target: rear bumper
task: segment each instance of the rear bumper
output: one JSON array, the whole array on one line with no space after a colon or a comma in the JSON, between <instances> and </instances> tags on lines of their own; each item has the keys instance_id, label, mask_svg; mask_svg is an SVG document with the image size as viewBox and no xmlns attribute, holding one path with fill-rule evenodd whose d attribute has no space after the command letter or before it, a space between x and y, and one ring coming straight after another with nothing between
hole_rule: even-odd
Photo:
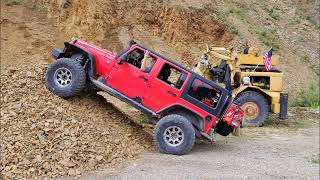
<instances>
[{"instance_id":1,"label":"rear bumper","mask_svg":"<svg viewBox=\"0 0 320 180\"><path fill-rule=\"evenodd\" d=\"M243 111L240 107L233 103L229 106L229 107L226 113L223 117L223 121L227 123L227 124L231 126L236 127L240 126L240 125L242 121L244 116L244 112Z\"/></svg>"},{"instance_id":2,"label":"rear bumper","mask_svg":"<svg viewBox=\"0 0 320 180\"><path fill-rule=\"evenodd\" d=\"M59 48L54 48L52 51L52 56L56 59L63 57L64 54L63 49Z\"/></svg>"}]
</instances>

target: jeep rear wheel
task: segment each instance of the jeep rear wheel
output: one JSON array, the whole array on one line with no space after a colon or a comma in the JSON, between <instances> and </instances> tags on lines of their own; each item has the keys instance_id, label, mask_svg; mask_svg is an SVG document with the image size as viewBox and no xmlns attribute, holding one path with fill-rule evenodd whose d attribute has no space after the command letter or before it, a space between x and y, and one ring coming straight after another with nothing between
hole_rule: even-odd
<instances>
[{"instance_id":1,"label":"jeep rear wheel","mask_svg":"<svg viewBox=\"0 0 320 180\"><path fill-rule=\"evenodd\" d=\"M47 88L55 94L61 97L70 97L75 95L82 91L85 86L86 80L86 76L85 71L79 62L73 60L68 58L62 58L55 61L50 65L49 66L47 70L45 79L46 81Z\"/></svg>"},{"instance_id":2,"label":"jeep rear wheel","mask_svg":"<svg viewBox=\"0 0 320 180\"><path fill-rule=\"evenodd\" d=\"M160 152L165 153L171 154L182 155L187 153L190 152L194 144L195 140L195 131L191 123L184 117L180 115L175 114L171 114L162 118L157 124L155 128L154 140L157 148Z\"/></svg>"},{"instance_id":3,"label":"jeep rear wheel","mask_svg":"<svg viewBox=\"0 0 320 180\"><path fill-rule=\"evenodd\" d=\"M243 92L237 97L236 102L241 108L244 112L244 119L242 123L243 126L261 126L268 117L269 111L269 106L267 101L265 97L259 93L254 91L246 91L244 92Z\"/></svg>"}]
</instances>

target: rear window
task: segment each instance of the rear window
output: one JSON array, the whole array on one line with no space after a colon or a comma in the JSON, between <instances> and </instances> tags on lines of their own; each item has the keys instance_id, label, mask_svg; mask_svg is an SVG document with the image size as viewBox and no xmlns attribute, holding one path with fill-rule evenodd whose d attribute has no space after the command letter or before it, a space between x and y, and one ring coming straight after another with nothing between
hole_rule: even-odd
<instances>
[{"instance_id":1,"label":"rear window","mask_svg":"<svg viewBox=\"0 0 320 180\"><path fill-rule=\"evenodd\" d=\"M192 84L189 90L188 91L188 95L192 97L211 108L216 108L221 96L221 91L220 91L212 86L198 79L195 79Z\"/></svg>"}]
</instances>

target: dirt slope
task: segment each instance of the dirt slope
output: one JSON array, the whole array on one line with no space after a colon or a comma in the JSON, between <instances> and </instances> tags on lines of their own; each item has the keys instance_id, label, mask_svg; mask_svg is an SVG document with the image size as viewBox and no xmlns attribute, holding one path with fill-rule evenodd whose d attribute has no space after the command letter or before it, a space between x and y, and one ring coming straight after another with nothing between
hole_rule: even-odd
<instances>
[{"instance_id":1,"label":"dirt slope","mask_svg":"<svg viewBox=\"0 0 320 180\"><path fill-rule=\"evenodd\" d=\"M54 0L49 2L47 1L36 1L37 8L46 7L49 16L55 18L57 27L63 32L69 35L67 36L82 38L111 50L118 51L125 47L130 39L135 39L143 44L164 54L176 60L184 63L188 65L194 64L195 58L200 56L203 47L205 47L205 43L214 42L221 45L232 40L232 35L226 25L222 24L213 17L208 10L191 6L186 7L170 2L166 2L159 0L153 0L149 1L141 0L136 1L100 0L92 2L81 0L76 0L67 2L65 1Z\"/></svg>"},{"instance_id":2,"label":"dirt slope","mask_svg":"<svg viewBox=\"0 0 320 180\"><path fill-rule=\"evenodd\" d=\"M58 19L58 26L73 36L86 38L95 42L108 41L108 37L118 34L116 30L120 27L128 27L129 35L132 33L131 30L139 26L156 36L163 38L166 42L175 46L179 46L183 45L185 49L189 42L195 44L213 41L220 44L230 41L232 38L228 29L211 16L208 11L191 7L185 8L179 6L175 6L159 0L144 1L146 0L128 1L109 0L107 1L99 0L92 2L81 0L75 0L68 3L65 1L54 1L48 4L50 15L56 15ZM119 40L111 38L108 43L103 43L106 47L112 49L118 47L112 47L111 43L119 43ZM57 14L57 10L61 12Z\"/></svg>"},{"instance_id":3,"label":"dirt slope","mask_svg":"<svg viewBox=\"0 0 320 180\"><path fill-rule=\"evenodd\" d=\"M51 52L52 48L62 44L66 38L63 33L59 33L54 25L53 20L47 18L46 13L42 12L36 11L27 5L11 6L6 6L5 3L7 1L1 1L1 70L6 67L14 67L25 64L32 64L40 62L49 62L52 60L51 56Z\"/></svg>"}]
</instances>

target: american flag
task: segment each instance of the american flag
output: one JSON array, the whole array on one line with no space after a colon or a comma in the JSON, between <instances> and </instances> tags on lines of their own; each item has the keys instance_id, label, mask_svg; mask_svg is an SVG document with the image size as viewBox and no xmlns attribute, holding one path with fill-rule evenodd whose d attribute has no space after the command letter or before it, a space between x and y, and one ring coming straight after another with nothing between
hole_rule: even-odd
<instances>
[{"instance_id":1,"label":"american flag","mask_svg":"<svg viewBox=\"0 0 320 180\"><path fill-rule=\"evenodd\" d=\"M274 49L270 48L270 50L263 56L263 60L265 68L266 71L270 71L272 67L272 50Z\"/></svg>"}]
</instances>

